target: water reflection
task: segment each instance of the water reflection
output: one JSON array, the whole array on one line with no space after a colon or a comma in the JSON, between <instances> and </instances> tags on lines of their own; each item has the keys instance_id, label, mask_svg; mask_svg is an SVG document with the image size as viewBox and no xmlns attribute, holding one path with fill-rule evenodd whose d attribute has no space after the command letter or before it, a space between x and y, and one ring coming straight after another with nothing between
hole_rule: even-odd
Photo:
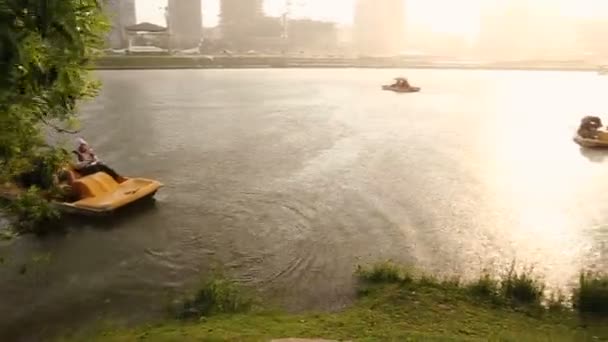
<instances>
[{"instance_id":1,"label":"water reflection","mask_svg":"<svg viewBox=\"0 0 608 342\"><path fill-rule=\"evenodd\" d=\"M118 229L131 224L140 217L150 217L158 214L159 207L157 205L157 201L151 197L143 200L133 203L111 214L91 217L76 215L65 215L62 220L65 227L82 227L107 230Z\"/></svg>"},{"instance_id":2,"label":"water reflection","mask_svg":"<svg viewBox=\"0 0 608 342\"><path fill-rule=\"evenodd\" d=\"M100 96L108 100L86 104L87 109L83 116L84 128L82 135L86 137L88 142L96 149L104 161L124 173L129 174L135 173L141 177L155 175L149 164L141 164L150 158L148 153L159 150L159 135L158 128L163 126L155 122L163 116L149 114L160 108L166 110L170 108L162 99L162 94L175 93L175 89L166 89L162 87L164 83L162 78L154 81L159 84L155 87L143 87L136 72L127 73L119 71L109 71L109 76L105 81Z\"/></svg>"},{"instance_id":3,"label":"water reflection","mask_svg":"<svg viewBox=\"0 0 608 342\"><path fill-rule=\"evenodd\" d=\"M581 155L588 159L590 162L599 163L603 163L606 159L608 156L608 151L604 150L593 149L581 147L580 150Z\"/></svg>"}]
</instances>

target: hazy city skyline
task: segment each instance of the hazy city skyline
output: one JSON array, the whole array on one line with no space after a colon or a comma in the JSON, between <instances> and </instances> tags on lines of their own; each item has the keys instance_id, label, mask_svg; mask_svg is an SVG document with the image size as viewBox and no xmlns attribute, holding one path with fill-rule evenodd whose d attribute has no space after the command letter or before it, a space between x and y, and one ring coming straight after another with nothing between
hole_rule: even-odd
<instances>
[{"instance_id":1,"label":"hazy city skyline","mask_svg":"<svg viewBox=\"0 0 608 342\"><path fill-rule=\"evenodd\" d=\"M463 0L456 2L450 0L406 0L407 26L416 26L438 32L450 33L470 39L475 38L479 32L481 12L483 7L498 7L508 2L520 2L531 8L544 10L564 16L577 17L592 17L599 18L603 16L608 16L608 1L597 0ZM306 17L322 20L334 21L341 24L352 24L354 16L354 9L356 0L332 0L330 6L326 0L292 0L292 16L297 17ZM137 0L138 22L146 21L158 24L165 24L163 9L166 5L167 0ZM202 0L204 26L210 27L218 24L219 0ZM266 13L273 16L278 16L285 11L285 0L266 0L263 5Z\"/></svg>"},{"instance_id":2,"label":"hazy city skyline","mask_svg":"<svg viewBox=\"0 0 608 342\"><path fill-rule=\"evenodd\" d=\"M463 0L457 4L444 0L406 0L406 9L407 21L412 25L419 25L426 26L441 32L450 32L467 36L477 34L479 20L480 0ZM307 17L315 19L333 21L342 24L352 24L354 16L354 11L356 0L332 0L332 5L328 6L325 0L292 0L293 17ZM166 0L138 0L138 20L160 24L164 24L164 17L161 10L166 5ZM218 25L219 0L202 0L203 8L203 24L208 27ZM284 12L286 0L265 0L264 5L265 12L270 15L277 16ZM438 3L444 9L438 14L436 10Z\"/></svg>"}]
</instances>

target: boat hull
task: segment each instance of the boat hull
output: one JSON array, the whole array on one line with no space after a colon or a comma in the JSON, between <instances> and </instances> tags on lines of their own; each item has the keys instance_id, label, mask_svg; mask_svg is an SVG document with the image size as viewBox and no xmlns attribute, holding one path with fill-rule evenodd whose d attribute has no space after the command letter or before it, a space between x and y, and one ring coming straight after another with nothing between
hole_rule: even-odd
<instances>
[{"instance_id":1,"label":"boat hull","mask_svg":"<svg viewBox=\"0 0 608 342\"><path fill-rule=\"evenodd\" d=\"M420 87L414 87L404 88L394 87L386 85L382 86L382 88L383 90L396 92L401 93L413 93L418 92L421 90Z\"/></svg>"},{"instance_id":2,"label":"boat hull","mask_svg":"<svg viewBox=\"0 0 608 342\"><path fill-rule=\"evenodd\" d=\"M573 141L583 147L588 148L604 149L608 149L608 141L599 140L597 139L593 139L583 138L577 135L573 139Z\"/></svg>"},{"instance_id":3,"label":"boat hull","mask_svg":"<svg viewBox=\"0 0 608 342\"><path fill-rule=\"evenodd\" d=\"M54 208L62 213L67 214L87 216L106 216L132 204L153 198L163 184L157 181L143 178L126 178L120 183L115 182L111 177L104 173L98 173L78 180L73 184L78 193L84 194L79 201L71 202L63 202L55 201L51 202ZM9 200L15 200L25 191L13 185L8 184L0 187L0 197Z\"/></svg>"}]
</instances>

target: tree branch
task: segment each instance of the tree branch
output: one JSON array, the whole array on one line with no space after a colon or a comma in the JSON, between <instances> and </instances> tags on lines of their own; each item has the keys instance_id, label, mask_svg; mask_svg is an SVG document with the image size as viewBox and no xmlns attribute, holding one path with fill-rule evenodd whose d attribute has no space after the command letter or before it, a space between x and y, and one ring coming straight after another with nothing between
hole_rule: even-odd
<instances>
[{"instance_id":1,"label":"tree branch","mask_svg":"<svg viewBox=\"0 0 608 342\"><path fill-rule=\"evenodd\" d=\"M57 126L49 122L40 115L37 115L38 119L44 124L49 127L55 130L56 132L60 133L75 134L79 134L80 132L80 130L70 130L63 128Z\"/></svg>"}]
</instances>

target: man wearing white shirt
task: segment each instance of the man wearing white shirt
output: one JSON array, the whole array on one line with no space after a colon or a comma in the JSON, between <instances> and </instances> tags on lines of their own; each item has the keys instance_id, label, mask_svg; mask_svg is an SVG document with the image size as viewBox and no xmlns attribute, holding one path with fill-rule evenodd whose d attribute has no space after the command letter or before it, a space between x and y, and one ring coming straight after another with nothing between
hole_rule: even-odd
<instances>
[{"instance_id":1,"label":"man wearing white shirt","mask_svg":"<svg viewBox=\"0 0 608 342\"><path fill-rule=\"evenodd\" d=\"M74 153L76 153L78 160L74 167L77 172L83 176L94 174L98 172L103 172L111 176L115 180L120 183L125 179L119 175L112 169L106 165L101 162L96 155L93 150L86 141L82 138L78 138L77 142L78 146Z\"/></svg>"}]
</instances>

